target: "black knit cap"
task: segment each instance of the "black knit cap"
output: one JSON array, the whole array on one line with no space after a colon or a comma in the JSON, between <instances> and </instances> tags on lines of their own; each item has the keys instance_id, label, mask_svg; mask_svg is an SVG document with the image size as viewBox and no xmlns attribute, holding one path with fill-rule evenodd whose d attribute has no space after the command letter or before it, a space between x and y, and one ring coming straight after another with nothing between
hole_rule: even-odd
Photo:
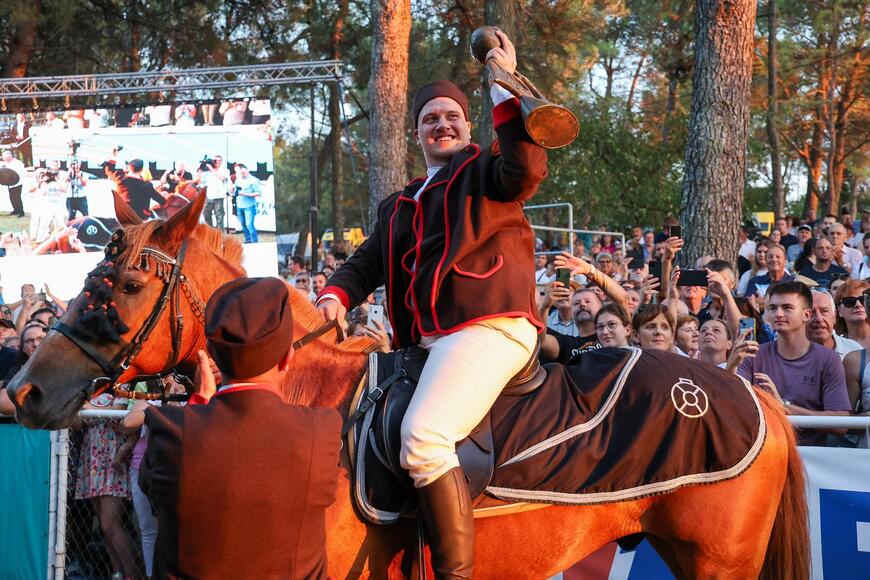
<instances>
[{"instance_id":1,"label":"black knit cap","mask_svg":"<svg viewBox=\"0 0 870 580\"><path fill-rule=\"evenodd\" d=\"M453 83L447 80L439 80L421 87L416 93L413 104L411 113L415 128L418 126L419 114L426 103L431 100L438 97L447 97L452 99L458 103L462 109L467 122L469 117L468 112L468 100L465 94Z\"/></svg>"},{"instance_id":2,"label":"black knit cap","mask_svg":"<svg viewBox=\"0 0 870 580\"><path fill-rule=\"evenodd\" d=\"M129 166L133 168L133 170L137 172L142 171L144 167L144 163L142 159L133 159L128 162Z\"/></svg>"},{"instance_id":3,"label":"black knit cap","mask_svg":"<svg viewBox=\"0 0 870 580\"><path fill-rule=\"evenodd\" d=\"M293 333L292 315L287 285L277 278L248 278L244 277L232 281L218 288L207 303L205 330L209 352L222 373L234 378L250 378L261 374L276 366L291 346Z\"/></svg>"}]
</instances>

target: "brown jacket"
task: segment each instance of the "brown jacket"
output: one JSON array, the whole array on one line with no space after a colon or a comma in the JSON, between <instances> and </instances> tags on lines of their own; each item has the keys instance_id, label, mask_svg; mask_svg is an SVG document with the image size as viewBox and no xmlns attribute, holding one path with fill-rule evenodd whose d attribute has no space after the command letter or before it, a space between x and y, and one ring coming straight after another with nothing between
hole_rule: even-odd
<instances>
[{"instance_id":1,"label":"brown jacket","mask_svg":"<svg viewBox=\"0 0 870 580\"><path fill-rule=\"evenodd\" d=\"M156 507L159 523L154 566L154 578L270 578L305 579L326 577L325 531L325 509L335 501L339 461L341 419L337 411L285 405L273 391L257 389L217 394L206 406L151 408L145 414L150 437L140 474L140 485Z\"/></svg>"},{"instance_id":2,"label":"brown jacket","mask_svg":"<svg viewBox=\"0 0 870 580\"><path fill-rule=\"evenodd\" d=\"M424 181L416 180L384 200L378 208L378 220L370 236L330 280L321 294L334 292L348 308L362 302L379 285L386 284L390 320L394 331L394 346L402 347L417 343L423 335L448 334L480 320L503 316L524 317L544 329L537 310L533 260L534 234L523 212L523 202L533 197L547 173L546 151L531 141L520 118L518 100L502 102L493 112L499 144L482 150L473 143L458 153L434 176L417 200L413 199Z\"/></svg>"}]
</instances>

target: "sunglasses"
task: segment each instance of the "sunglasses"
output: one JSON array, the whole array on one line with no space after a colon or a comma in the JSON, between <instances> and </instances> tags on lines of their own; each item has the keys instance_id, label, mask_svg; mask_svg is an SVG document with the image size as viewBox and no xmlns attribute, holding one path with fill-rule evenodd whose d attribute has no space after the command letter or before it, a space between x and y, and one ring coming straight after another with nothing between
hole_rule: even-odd
<instances>
[{"instance_id":1,"label":"sunglasses","mask_svg":"<svg viewBox=\"0 0 870 580\"><path fill-rule=\"evenodd\" d=\"M853 308L860 303L863 307L863 300L864 296L860 297L844 297L839 303L849 309Z\"/></svg>"}]
</instances>

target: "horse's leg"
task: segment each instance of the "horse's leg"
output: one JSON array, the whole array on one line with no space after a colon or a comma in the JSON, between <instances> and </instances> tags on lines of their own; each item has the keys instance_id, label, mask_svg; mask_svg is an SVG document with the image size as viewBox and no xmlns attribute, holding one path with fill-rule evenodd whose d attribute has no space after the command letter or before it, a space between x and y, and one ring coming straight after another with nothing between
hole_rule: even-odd
<instances>
[{"instance_id":1,"label":"horse's leg","mask_svg":"<svg viewBox=\"0 0 870 580\"><path fill-rule=\"evenodd\" d=\"M654 536L653 547L667 545L660 551L677 577L696 578L757 578L761 570L781 494L785 484L788 450L782 426L776 421L769 421L767 438L761 451L752 466L737 478L716 484L686 487L664 496L643 517L644 529Z\"/></svg>"}]
</instances>

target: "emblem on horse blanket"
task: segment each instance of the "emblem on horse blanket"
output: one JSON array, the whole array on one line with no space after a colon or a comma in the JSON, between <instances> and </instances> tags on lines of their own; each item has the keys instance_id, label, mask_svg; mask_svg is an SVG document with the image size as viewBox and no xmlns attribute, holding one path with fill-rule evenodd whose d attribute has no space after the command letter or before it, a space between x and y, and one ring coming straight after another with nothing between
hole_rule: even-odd
<instances>
[{"instance_id":1,"label":"emblem on horse blanket","mask_svg":"<svg viewBox=\"0 0 870 580\"><path fill-rule=\"evenodd\" d=\"M571 365L547 364L548 377L541 387L523 396L500 396L488 417L457 449L464 467L462 447L471 447L475 465L470 466L471 490L476 479L492 474L484 493L501 500L561 504L590 504L629 500L665 492L687 485L709 483L737 477L753 463L764 441L766 430L760 404L749 383L721 369L671 353L622 348L592 350L575 358ZM356 501L367 518L378 523L389 523L414 507L412 491L393 477L393 487L383 487L392 474L383 440L371 426L376 416L373 408L357 430ZM490 446L495 468L494 473L480 466Z\"/></svg>"}]
</instances>

